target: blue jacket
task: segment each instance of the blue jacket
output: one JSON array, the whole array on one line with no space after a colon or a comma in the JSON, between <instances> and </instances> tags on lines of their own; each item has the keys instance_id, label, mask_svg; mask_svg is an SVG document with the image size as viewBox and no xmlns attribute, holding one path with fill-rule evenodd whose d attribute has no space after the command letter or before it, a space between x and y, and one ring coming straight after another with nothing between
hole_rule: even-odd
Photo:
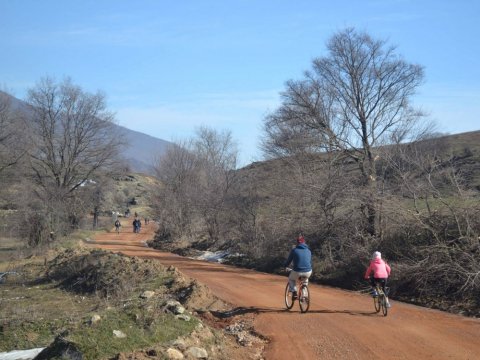
<instances>
[{"instance_id":1,"label":"blue jacket","mask_svg":"<svg viewBox=\"0 0 480 360\"><path fill-rule=\"evenodd\" d=\"M306 244L298 244L295 248L291 250L287 260L284 265L286 268L293 260L293 270L297 272L308 272L312 270L311 259L311 252Z\"/></svg>"}]
</instances>

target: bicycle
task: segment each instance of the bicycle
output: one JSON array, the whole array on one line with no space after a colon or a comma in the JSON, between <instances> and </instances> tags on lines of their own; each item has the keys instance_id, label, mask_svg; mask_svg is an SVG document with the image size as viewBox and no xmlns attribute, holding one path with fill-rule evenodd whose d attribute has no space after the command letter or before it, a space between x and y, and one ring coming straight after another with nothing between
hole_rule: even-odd
<instances>
[{"instance_id":1,"label":"bicycle","mask_svg":"<svg viewBox=\"0 0 480 360\"><path fill-rule=\"evenodd\" d=\"M383 316L387 316L388 312L388 301L387 301L389 289L388 287L385 287L385 291L384 293L382 285L378 282L376 282L375 285L375 289L378 295L373 297L373 298L375 310L378 314L381 310L383 315Z\"/></svg>"},{"instance_id":2,"label":"bicycle","mask_svg":"<svg viewBox=\"0 0 480 360\"><path fill-rule=\"evenodd\" d=\"M298 298L297 298L300 307L301 313L305 313L309 310L310 302L310 295L308 285L308 277L300 276L297 281L297 289L298 289L297 293ZM288 310L292 309L294 305L295 299L293 298L293 294L290 290L289 283L287 280L287 284L285 290L285 304ZM292 269L288 268L287 269L288 272L292 271Z\"/></svg>"}]
</instances>

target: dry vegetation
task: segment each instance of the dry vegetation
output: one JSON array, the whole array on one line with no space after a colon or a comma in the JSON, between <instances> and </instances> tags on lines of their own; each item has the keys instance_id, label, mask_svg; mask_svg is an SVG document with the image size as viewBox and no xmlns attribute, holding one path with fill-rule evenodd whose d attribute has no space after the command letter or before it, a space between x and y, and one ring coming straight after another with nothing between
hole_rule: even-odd
<instances>
[{"instance_id":1,"label":"dry vegetation","mask_svg":"<svg viewBox=\"0 0 480 360\"><path fill-rule=\"evenodd\" d=\"M391 282L393 298L479 317L480 266L479 257L480 212L479 197L480 131L453 137L443 137L402 146L377 149L382 160L376 162L378 177L375 199L378 235L374 237L362 232L361 198L362 194L358 171L352 163L339 161L332 163L326 155L290 157L253 164L233 174L235 181L222 205L218 219L220 240L214 241L202 223L202 214L196 212L194 197L189 198L191 221L184 224L184 233L178 233L170 226L176 220L168 215L169 206L163 204L163 228L154 245L184 254L188 253L185 247L200 249L227 249L232 253L239 252L245 256L229 258L233 264L274 272L279 270L298 230L304 231L314 254L314 281L350 289L361 288L366 285L362 277L370 255L375 250L380 250L393 268Z\"/></svg>"}]
</instances>

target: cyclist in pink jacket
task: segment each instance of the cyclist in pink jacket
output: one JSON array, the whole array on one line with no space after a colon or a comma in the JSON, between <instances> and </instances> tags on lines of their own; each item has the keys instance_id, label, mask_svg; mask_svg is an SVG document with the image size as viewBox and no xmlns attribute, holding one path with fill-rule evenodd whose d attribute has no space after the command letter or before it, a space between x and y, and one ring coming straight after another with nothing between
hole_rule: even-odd
<instances>
[{"instance_id":1,"label":"cyclist in pink jacket","mask_svg":"<svg viewBox=\"0 0 480 360\"><path fill-rule=\"evenodd\" d=\"M387 295L385 287L389 276L391 271L390 267L381 257L381 252L375 251L368 267L365 274L365 279L370 281L372 288L372 293L373 297L378 296L377 292L375 288L376 283L380 283L382 286L383 292ZM388 301L388 297L386 297L387 301L387 307L391 307Z\"/></svg>"}]
</instances>

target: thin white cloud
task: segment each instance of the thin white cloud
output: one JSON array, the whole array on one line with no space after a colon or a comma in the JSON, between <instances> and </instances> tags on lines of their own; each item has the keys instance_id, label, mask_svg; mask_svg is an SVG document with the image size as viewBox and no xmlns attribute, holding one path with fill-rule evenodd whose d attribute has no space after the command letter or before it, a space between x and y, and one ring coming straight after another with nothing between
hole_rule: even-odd
<instances>
[{"instance_id":1,"label":"thin white cloud","mask_svg":"<svg viewBox=\"0 0 480 360\"><path fill-rule=\"evenodd\" d=\"M16 35L16 41L29 44L53 44L66 41L75 43L98 44L139 47L137 46L152 46L164 44L187 44L201 36L215 33L214 28L211 24L193 27L186 29L175 24L171 23L150 22L136 23L130 25L123 23L119 20L115 20L110 23L102 23L102 25L78 24L72 24L65 28L46 31L28 31ZM119 15L118 19L122 19Z\"/></svg>"},{"instance_id":2,"label":"thin white cloud","mask_svg":"<svg viewBox=\"0 0 480 360\"><path fill-rule=\"evenodd\" d=\"M223 106L221 107L230 106L251 109L268 110L278 105L280 90L266 90L262 91L241 93L209 93L201 95L199 98L201 102L209 107L214 106Z\"/></svg>"},{"instance_id":3,"label":"thin white cloud","mask_svg":"<svg viewBox=\"0 0 480 360\"><path fill-rule=\"evenodd\" d=\"M137 45L148 36L149 32L146 28L136 27L111 27L107 26L103 27L78 26L64 31L58 31L52 34L48 34L45 36L55 39L60 39L71 38L77 41L83 41L89 43L116 45Z\"/></svg>"},{"instance_id":4,"label":"thin white cloud","mask_svg":"<svg viewBox=\"0 0 480 360\"><path fill-rule=\"evenodd\" d=\"M424 16L422 14L418 13L396 12L385 14L382 15L369 17L366 21L367 23L370 22L382 22L389 23L408 22L421 20Z\"/></svg>"}]
</instances>

